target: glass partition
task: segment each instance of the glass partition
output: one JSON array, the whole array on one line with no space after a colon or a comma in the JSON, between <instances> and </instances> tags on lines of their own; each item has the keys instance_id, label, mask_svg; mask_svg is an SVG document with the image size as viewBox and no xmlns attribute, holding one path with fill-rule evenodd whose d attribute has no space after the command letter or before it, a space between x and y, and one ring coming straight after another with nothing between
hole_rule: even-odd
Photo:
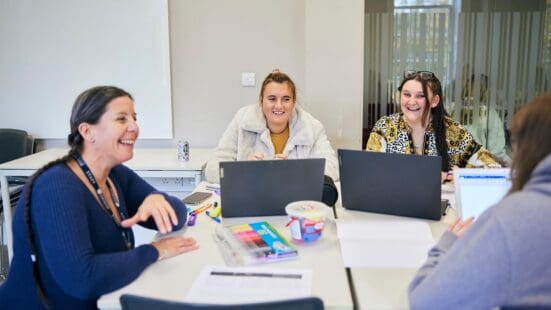
<instances>
[{"instance_id":1,"label":"glass partition","mask_svg":"<svg viewBox=\"0 0 551 310\"><path fill-rule=\"evenodd\" d=\"M408 69L433 71L441 81L444 89L444 103L448 113L467 127L477 140L505 162L509 162L507 127L514 113L525 103L535 96L551 89L551 1L509 1L505 3L497 1L421 0L389 0L387 10L370 11L370 0L366 0L365 29L364 94L364 148L370 130L379 117L398 112L397 97L397 87L402 79L403 71Z\"/></svg>"}]
</instances>

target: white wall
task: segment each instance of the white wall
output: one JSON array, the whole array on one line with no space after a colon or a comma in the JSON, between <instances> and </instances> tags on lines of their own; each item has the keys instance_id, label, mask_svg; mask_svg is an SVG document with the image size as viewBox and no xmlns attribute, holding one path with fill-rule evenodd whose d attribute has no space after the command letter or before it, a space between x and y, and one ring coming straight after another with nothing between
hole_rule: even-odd
<instances>
[{"instance_id":1,"label":"white wall","mask_svg":"<svg viewBox=\"0 0 551 310\"><path fill-rule=\"evenodd\" d=\"M287 0L273 1L239 0L227 1L203 0L170 1L172 60L172 70L175 136L189 140L192 146L214 146L238 108L257 101L262 80L275 67L291 75L297 85L299 103L323 122L334 147L361 148L362 117L363 45L363 0ZM257 73L257 88L240 87L240 73L245 71Z\"/></svg>"},{"instance_id":2,"label":"white wall","mask_svg":"<svg viewBox=\"0 0 551 310\"><path fill-rule=\"evenodd\" d=\"M306 70L306 89L308 108L325 126L328 136L334 148L347 148L360 149L362 136L363 90L363 61L364 1L360 0L306 0L306 28L305 32L306 44L305 58Z\"/></svg>"},{"instance_id":3,"label":"white wall","mask_svg":"<svg viewBox=\"0 0 551 310\"><path fill-rule=\"evenodd\" d=\"M69 130L69 120L72 104L79 93L90 87L98 85L116 85L129 91L136 100L136 110L141 124L141 136L147 138L171 138L173 132L171 106L168 19L168 9L167 0L152 1L148 0L98 0L91 2L67 0L40 1L32 0L1 0L0 8L0 127L23 129L38 138L66 138Z\"/></svg>"},{"instance_id":4,"label":"white wall","mask_svg":"<svg viewBox=\"0 0 551 310\"><path fill-rule=\"evenodd\" d=\"M207 0L170 0L169 6L174 133L174 137L189 140L191 147L214 147L231 119L239 107L258 101L260 83L273 68L278 68L290 75L297 85L299 103L324 123L328 135L334 147L360 148L362 127L363 52L363 0L235 0L229 1ZM257 87L240 87L240 72L255 72ZM171 146L174 142L170 140L141 140L137 146ZM55 146L55 141L46 141L46 147Z\"/></svg>"},{"instance_id":5,"label":"white wall","mask_svg":"<svg viewBox=\"0 0 551 310\"><path fill-rule=\"evenodd\" d=\"M176 138L182 138L190 141L190 146L215 146L218 140L238 108L245 105L258 102L259 88L265 76L275 68L285 71L293 78L300 89L304 82L304 2L295 0L262 1L252 0L235 0L229 1L207 0L178 0L170 3L174 125ZM257 87L240 87L240 72L255 72Z\"/></svg>"}]
</instances>

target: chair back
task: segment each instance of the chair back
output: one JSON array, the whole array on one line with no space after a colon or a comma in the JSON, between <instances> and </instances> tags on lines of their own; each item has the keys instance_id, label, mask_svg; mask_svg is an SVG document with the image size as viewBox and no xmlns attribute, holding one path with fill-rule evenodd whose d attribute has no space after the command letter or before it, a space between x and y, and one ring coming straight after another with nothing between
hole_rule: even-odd
<instances>
[{"instance_id":1,"label":"chair back","mask_svg":"<svg viewBox=\"0 0 551 310\"><path fill-rule=\"evenodd\" d=\"M26 131L15 129L0 128L0 164L9 161L31 154L33 152L34 144L34 139L28 135Z\"/></svg>"},{"instance_id":2,"label":"chair back","mask_svg":"<svg viewBox=\"0 0 551 310\"><path fill-rule=\"evenodd\" d=\"M193 303L170 301L151 298L127 294L123 294L120 298L121 305L123 310L144 310L148 309L163 310L219 310L223 309L234 310L242 309L247 310L257 309L270 310L324 310L323 301L317 297L313 297L276 301L258 303L240 304L226 305L228 304L211 304Z\"/></svg>"}]
</instances>

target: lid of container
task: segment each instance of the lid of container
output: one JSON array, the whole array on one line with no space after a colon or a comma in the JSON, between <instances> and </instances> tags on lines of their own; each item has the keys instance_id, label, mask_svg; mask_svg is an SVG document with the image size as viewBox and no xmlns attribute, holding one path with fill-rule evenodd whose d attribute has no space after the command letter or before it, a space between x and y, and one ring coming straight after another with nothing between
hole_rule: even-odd
<instances>
[{"instance_id":1,"label":"lid of container","mask_svg":"<svg viewBox=\"0 0 551 310\"><path fill-rule=\"evenodd\" d=\"M290 216L308 218L312 218L325 217L329 210L329 208L324 203L317 201L303 200L305 201L298 201L292 202L287 205L285 209L287 214Z\"/></svg>"}]
</instances>

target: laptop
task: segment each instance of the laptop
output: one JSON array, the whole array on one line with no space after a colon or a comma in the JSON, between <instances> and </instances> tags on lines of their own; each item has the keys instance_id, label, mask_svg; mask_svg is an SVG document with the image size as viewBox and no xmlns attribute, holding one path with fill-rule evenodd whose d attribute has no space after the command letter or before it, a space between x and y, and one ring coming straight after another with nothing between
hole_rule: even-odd
<instances>
[{"instance_id":1,"label":"laptop","mask_svg":"<svg viewBox=\"0 0 551 310\"><path fill-rule=\"evenodd\" d=\"M435 220L439 220L442 214L441 199L441 158L437 156L427 156L403 154L372 152L338 149L342 202L342 206L347 209L386 214Z\"/></svg>"},{"instance_id":2,"label":"laptop","mask_svg":"<svg viewBox=\"0 0 551 310\"><path fill-rule=\"evenodd\" d=\"M223 217L239 217L285 215L285 208L288 203L301 200L312 200L321 201L323 188L325 159L291 159L287 160L232 161L228 162L220 162L219 166L220 172L220 192Z\"/></svg>"},{"instance_id":3,"label":"laptop","mask_svg":"<svg viewBox=\"0 0 551 310\"><path fill-rule=\"evenodd\" d=\"M461 168L454 171L454 179L456 206L457 217L464 219L473 216L476 218L487 209L501 200L507 193L511 187L510 173L510 169L506 168L493 169L471 168Z\"/></svg>"}]
</instances>

